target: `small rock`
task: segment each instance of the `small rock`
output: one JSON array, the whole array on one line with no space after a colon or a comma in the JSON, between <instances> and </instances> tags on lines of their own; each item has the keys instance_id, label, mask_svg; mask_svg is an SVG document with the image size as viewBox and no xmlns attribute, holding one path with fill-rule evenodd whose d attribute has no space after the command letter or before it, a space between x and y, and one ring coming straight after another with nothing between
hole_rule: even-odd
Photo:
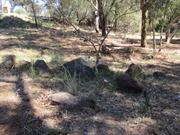
<instances>
[{"instance_id":1,"label":"small rock","mask_svg":"<svg viewBox=\"0 0 180 135\"><path fill-rule=\"evenodd\" d=\"M153 77L158 80L161 80L166 78L166 75L162 72L157 71L153 73Z\"/></svg>"},{"instance_id":2,"label":"small rock","mask_svg":"<svg viewBox=\"0 0 180 135\"><path fill-rule=\"evenodd\" d=\"M48 99L53 103L61 105L63 105L63 109L65 109L71 111L81 111L87 108L91 109L97 112L101 111L100 110L100 108L92 98L86 97L80 97L74 96L71 94L67 92L60 92L50 95Z\"/></svg>"},{"instance_id":3,"label":"small rock","mask_svg":"<svg viewBox=\"0 0 180 135\"><path fill-rule=\"evenodd\" d=\"M103 72L104 71L110 71L109 67L107 65L103 64L98 64L97 67L98 71L102 72L101 71Z\"/></svg>"},{"instance_id":4,"label":"small rock","mask_svg":"<svg viewBox=\"0 0 180 135\"><path fill-rule=\"evenodd\" d=\"M135 80L128 75L124 74L125 75L119 75L121 76L117 77L115 81L116 81L118 87L117 89L124 92L128 93L139 94L137 93L142 93L143 91L143 86L141 85Z\"/></svg>"},{"instance_id":5,"label":"small rock","mask_svg":"<svg viewBox=\"0 0 180 135\"><path fill-rule=\"evenodd\" d=\"M95 110L97 112L98 112L100 111L100 107L96 104L95 100L91 99L93 98L87 97L81 97L79 101L78 100L78 104L77 104L80 109L87 108L89 108Z\"/></svg>"},{"instance_id":6,"label":"small rock","mask_svg":"<svg viewBox=\"0 0 180 135\"><path fill-rule=\"evenodd\" d=\"M37 73L43 76L46 76L48 72L49 74L50 72L50 70L48 66L44 60L37 60L34 64L33 66Z\"/></svg>"},{"instance_id":7,"label":"small rock","mask_svg":"<svg viewBox=\"0 0 180 135\"><path fill-rule=\"evenodd\" d=\"M140 65L132 64L128 67L128 68L126 72L124 72L134 79L136 79L142 77L143 73L143 70L141 66Z\"/></svg>"},{"instance_id":8,"label":"small rock","mask_svg":"<svg viewBox=\"0 0 180 135\"><path fill-rule=\"evenodd\" d=\"M172 100L175 101L180 101L180 95L179 95L172 97Z\"/></svg>"},{"instance_id":9,"label":"small rock","mask_svg":"<svg viewBox=\"0 0 180 135\"><path fill-rule=\"evenodd\" d=\"M60 92L50 95L48 99L53 102L55 103L65 105L63 104L70 105L77 104L77 97L76 97L71 94L67 92Z\"/></svg>"},{"instance_id":10,"label":"small rock","mask_svg":"<svg viewBox=\"0 0 180 135\"><path fill-rule=\"evenodd\" d=\"M6 55L8 56L4 56L2 64L5 68L10 69L14 67L16 62L16 56L14 55Z\"/></svg>"},{"instance_id":11,"label":"small rock","mask_svg":"<svg viewBox=\"0 0 180 135\"><path fill-rule=\"evenodd\" d=\"M147 56L143 56L144 61L145 60L149 60L154 59L154 56L152 55L145 55Z\"/></svg>"}]
</instances>

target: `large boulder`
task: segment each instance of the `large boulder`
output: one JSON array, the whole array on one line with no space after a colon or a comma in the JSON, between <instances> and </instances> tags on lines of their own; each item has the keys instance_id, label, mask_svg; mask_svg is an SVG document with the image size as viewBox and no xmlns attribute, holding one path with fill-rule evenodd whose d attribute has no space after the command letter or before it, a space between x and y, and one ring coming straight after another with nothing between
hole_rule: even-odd
<instances>
[{"instance_id":1,"label":"large boulder","mask_svg":"<svg viewBox=\"0 0 180 135\"><path fill-rule=\"evenodd\" d=\"M95 77L95 73L93 68L90 67L88 63L81 58L79 58L74 60L73 60L62 65L60 68L56 69L55 68L55 72L57 72L62 71L62 72L70 74L72 76L77 76L75 77L87 80L92 79Z\"/></svg>"},{"instance_id":2,"label":"large boulder","mask_svg":"<svg viewBox=\"0 0 180 135\"><path fill-rule=\"evenodd\" d=\"M143 77L144 73L142 67L140 65L132 64L128 67L128 68L126 72L125 73L134 79L137 79Z\"/></svg>"},{"instance_id":3,"label":"large boulder","mask_svg":"<svg viewBox=\"0 0 180 135\"><path fill-rule=\"evenodd\" d=\"M117 84L117 90L128 93L136 94L144 92L143 91L143 86L140 84L134 79L128 75L126 74L118 76L115 80Z\"/></svg>"},{"instance_id":4,"label":"large boulder","mask_svg":"<svg viewBox=\"0 0 180 135\"><path fill-rule=\"evenodd\" d=\"M35 70L39 75L46 76L50 73L50 69L44 60L37 60L34 64L33 66Z\"/></svg>"}]
</instances>

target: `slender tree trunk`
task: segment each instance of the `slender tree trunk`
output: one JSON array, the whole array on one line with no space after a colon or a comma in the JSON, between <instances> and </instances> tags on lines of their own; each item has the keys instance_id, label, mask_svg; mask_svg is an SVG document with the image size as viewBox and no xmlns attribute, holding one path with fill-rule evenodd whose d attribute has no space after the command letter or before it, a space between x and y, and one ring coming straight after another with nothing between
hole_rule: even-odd
<instances>
[{"instance_id":1,"label":"slender tree trunk","mask_svg":"<svg viewBox=\"0 0 180 135\"><path fill-rule=\"evenodd\" d=\"M162 34L164 30L164 24L163 22L160 32L160 50L162 47L163 39Z\"/></svg>"},{"instance_id":2,"label":"slender tree trunk","mask_svg":"<svg viewBox=\"0 0 180 135\"><path fill-rule=\"evenodd\" d=\"M118 20L117 15L118 17L118 11L117 13L118 7L117 3L115 6L115 13L114 11L115 15L115 19L114 26L114 31L117 31Z\"/></svg>"},{"instance_id":3,"label":"slender tree trunk","mask_svg":"<svg viewBox=\"0 0 180 135\"><path fill-rule=\"evenodd\" d=\"M106 16L104 15L103 6L102 0L98 0L98 4L99 8L98 6L99 12L100 22L101 26L102 36L104 36L105 38L106 34Z\"/></svg>"},{"instance_id":4,"label":"slender tree trunk","mask_svg":"<svg viewBox=\"0 0 180 135\"><path fill-rule=\"evenodd\" d=\"M166 44L169 44L170 42L170 32L171 30L170 29L166 31Z\"/></svg>"},{"instance_id":5,"label":"slender tree trunk","mask_svg":"<svg viewBox=\"0 0 180 135\"><path fill-rule=\"evenodd\" d=\"M38 25L36 13L33 1L31 0L31 5L33 13L35 23L36 27L37 29L38 27Z\"/></svg>"},{"instance_id":6,"label":"slender tree trunk","mask_svg":"<svg viewBox=\"0 0 180 135\"><path fill-rule=\"evenodd\" d=\"M170 31L172 30L168 29L165 34L165 39L166 43L169 37L170 33Z\"/></svg>"},{"instance_id":7,"label":"slender tree trunk","mask_svg":"<svg viewBox=\"0 0 180 135\"><path fill-rule=\"evenodd\" d=\"M147 29L147 10L145 4L145 0L141 0L141 4L142 18L141 34L141 47L145 47L147 43L146 39Z\"/></svg>"},{"instance_id":8,"label":"slender tree trunk","mask_svg":"<svg viewBox=\"0 0 180 135\"><path fill-rule=\"evenodd\" d=\"M153 49L156 49L156 41L155 34L156 30L155 32L155 27L154 18L152 21L153 34Z\"/></svg>"},{"instance_id":9,"label":"slender tree trunk","mask_svg":"<svg viewBox=\"0 0 180 135\"><path fill-rule=\"evenodd\" d=\"M98 0L96 0L96 5L95 18L95 29L98 34L99 32L99 13L98 9L99 11Z\"/></svg>"}]
</instances>

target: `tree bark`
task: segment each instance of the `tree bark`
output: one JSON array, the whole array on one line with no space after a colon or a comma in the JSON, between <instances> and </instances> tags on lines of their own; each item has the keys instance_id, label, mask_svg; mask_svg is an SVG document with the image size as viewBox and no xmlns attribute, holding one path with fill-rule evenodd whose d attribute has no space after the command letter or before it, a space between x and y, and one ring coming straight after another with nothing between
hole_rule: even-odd
<instances>
[{"instance_id":1,"label":"tree bark","mask_svg":"<svg viewBox=\"0 0 180 135\"><path fill-rule=\"evenodd\" d=\"M166 36L166 44L170 44L171 42L171 41L175 35L179 28L180 27L178 23L174 28L172 32L169 30Z\"/></svg>"},{"instance_id":2,"label":"tree bark","mask_svg":"<svg viewBox=\"0 0 180 135\"><path fill-rule=\"evenodd\" d=\"M141 4L142 18L142 22L141 26L142 24L141 29L141 47L145 47L147 43L146 39L147 29L147 11L146 4L146 0L141 0Z\"/></svg>"},{"instance_id":3,"label":"tree bark","mask_svg":"<svg viewBox=\"0 0 180 135\"><path fill-rule=\"evenodd\" d=\"M116 2L115 7L115 11L114 12L115 16L114 27L114 31L117 31L118 20L117 15L118 17L118 13L117 9L118 11L118 6Z\"/></svg>"},{"instance_id":4,"label":"tree bark","mask_svg":"<svg viewBox=\"0 0 180 135\"><path fill-rule=\"evenodd\" d=\"M102 36L105 37L106 35L106 16L104 15L103 6L102 0L98 0L98 5L99 17L101 26Z\"/></svg>"},{"instance_id":5,"label":"tree bark","mask_svg":"<svg viewBox=\"0 0 180 135\"><path fill-rule=\"evenodd\" d=\"M155 31L156 33L155 29L154 18L152 21L153 34L153 49L156 49L156 44Z\"/></svg>"},{"instance_id":6,"label":"tree bark","mask_svg":"<svg viewBox=\"0 0 180 135\"><path fill-rule=\"evenodd\" d=\"M31 5L33 13L35 23L36 27L37 29L38 27L38 25L36 13L33 1L31 0Z\"/></svg>"},{"instance_id":7,"label":"tree bark","mask_svg":"<svg viewBox=\"0 0 180 135\"><path fill-rule=\"evenodd\" d=\"M96 33L99 33L99 13L98 9L99 11L98 0L96 0L96 4L95 17L95 27Z\"/></svg>"}]
</instances>

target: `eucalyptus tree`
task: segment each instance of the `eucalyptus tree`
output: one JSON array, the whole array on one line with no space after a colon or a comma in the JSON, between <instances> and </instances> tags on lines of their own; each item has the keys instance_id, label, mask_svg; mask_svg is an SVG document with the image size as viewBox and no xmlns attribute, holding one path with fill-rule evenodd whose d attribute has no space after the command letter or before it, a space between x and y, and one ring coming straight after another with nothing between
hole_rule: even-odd
<instances>
[{"instance_id":1,"label":"eucalyptus tree","mask_svg":"<svg viewBox=\"0 0 180 135\"><path fill-rule=\"evenodd\" d=\"M166 43L169 44L174 36L175 36L176 32L180 29L180 0L169 0L167 7L164 12L165 12L166 18L166 20L164 20L167 25L166 26L165 33L166 31Z\"/></svg>"},{"instance_id":2,"label":"eucalyptus tree","mask_svg":"<svg viewBox=\"0 0 180 135\"><path fill-rule=\"evenodd\" d=\"M28 11L32 12L36 27L38 28L37 14L38 0L13 0L15 4L23 6L27 9L25 10L30 10Z\"/></svg>"}]
</instances>

